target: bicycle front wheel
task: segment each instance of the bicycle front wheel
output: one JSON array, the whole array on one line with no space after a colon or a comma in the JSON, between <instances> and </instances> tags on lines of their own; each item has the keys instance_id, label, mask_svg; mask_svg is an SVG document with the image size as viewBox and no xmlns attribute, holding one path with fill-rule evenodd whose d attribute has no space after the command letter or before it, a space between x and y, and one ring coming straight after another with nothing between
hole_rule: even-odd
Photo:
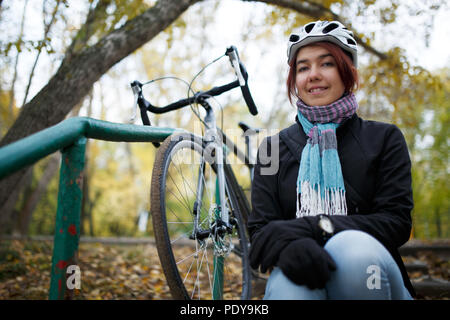
<instances>
[{"instance_id":1,"label":"bicycle front wheel","mask_svg":"<svg viewBox=\"0 0 450 320\"><path fill-rule=\"evenodd\" d=\"M226 184L226 200L224 205L218 204L217 187L217 166L206 154L201 139L191 134L184 134L168 137L158 150L153 170L151 192L151 210L156 244L162 267L173 298L178 299L250 299L251 275L248 256L248 240L246 230L234 191L229 185L227 175L225 176ZM225 206L228 210L232 228L230 232L219 234L216 230L220 208Z\"/></svg>"}]
</instances>

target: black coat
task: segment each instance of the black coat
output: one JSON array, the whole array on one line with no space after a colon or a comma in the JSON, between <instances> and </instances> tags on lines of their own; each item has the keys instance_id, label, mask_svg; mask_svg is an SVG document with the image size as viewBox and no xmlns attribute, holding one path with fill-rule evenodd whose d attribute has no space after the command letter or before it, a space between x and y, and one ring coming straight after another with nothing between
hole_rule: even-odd
<instances>
[{"instance_id":1,"label":"black coat","mask_svg":"<svg viewBox=\"0 0 450 320\"><path fill-rule=\"evenodd\" d=\"M345 185L348 216L330 216L335 228L335 232L352 229L363 231L373 236L385 246L399 267L406 287L413 297L415 294L398 250L409 239L412 225L410 213L413 207L411 180L411 164L406 143L401 131L394 125L380 122L363 120L355 114L354 116L339 126L336 132L339 156ZM273 136L265 139L259 148L252 186L252 212L248 220L248 229L252 242L260 228L272 220L291 219L296 218L296 184L302 150L306 144L307 137L297 119L296 123ZM276 157L277 147L279 151Z\"/></svg>"}]
</instances>

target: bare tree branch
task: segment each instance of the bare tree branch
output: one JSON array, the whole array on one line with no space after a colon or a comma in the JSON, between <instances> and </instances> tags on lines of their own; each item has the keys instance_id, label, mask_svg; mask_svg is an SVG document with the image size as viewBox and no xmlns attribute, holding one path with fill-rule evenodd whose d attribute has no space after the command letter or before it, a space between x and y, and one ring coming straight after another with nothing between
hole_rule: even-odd
<instances>
[{"instance_id":1,"label":"bare tree branch","mask_svg":"<svg viewBox=\"0 0 450 320\"><path fill-rule=\"evenodd\" d=\"M329 8L325 7L320 4L310 1L281 0L241 0L247 2L261 2L292 10L315 19L319 19L326 18L334 20L339 21L345 25L350 29L352 29L351 24L342 17L338 15L333 12ZM373 54L379 58L379 59L384 60L388 58L387 54L379 51L367 43L360 37L358 35L359 33L353 30L356 42L361 46L367 51Z\"/></svg>"},{"instance_id":2,"label":"bare tree branch","mask_svg":"<svg viewBox=\"0 0 450 320\"><path fill-rule=\"evenodd\" d=\"M45 2L44 2L43 6L43 10L44 32L43 40L42 44L38 47L38 52L37 54L30 73L28 82L22 104L22 106L25 104L28 97L29 90L31 86L32 81L34 74L35 69L39 60L40 55L44 47L44 44L47 38L51 28L55 21L56 15L58 11L61 1L62 0L58 0L55 7L52 12L51 18L49 23L45 23Z\"/></svg>"},{"instance_id":3,"label":"bare tree branch","mask_svg":"<svg viewBox=\"0 0 450 320\"><path fill-rule=\"evenodd\" d=\"M94 8L92 1L87 16L86 21L81 27L73 39L71 44L66 52L63 64L68 62L71 58L74 53L80 51L84 47L95 32L97 28L95 27L101 24L106 20L106 9L110 4L112 0L100 0Z\"/></svg>"},{"instance_id":4,"label":"bare tree branch","mask_svg":"<svg viewBox=\"0 0 450 320\"><path fill-rule=\"evenodd\" d=\"M13 108L15 97L15 85L17 78L19 57L21 52L19 51L18 51L15 59L13 79L11 85L10 93L8 111L9 109L9 115L12 121L14 115L13 114ZM28 0L26 0L24 4L24 5L21 22L19 37L19 43L22 43L23 39L24 28L24 24L26 15L26 9L28 4Z\"/></svg>"}]
</instances>

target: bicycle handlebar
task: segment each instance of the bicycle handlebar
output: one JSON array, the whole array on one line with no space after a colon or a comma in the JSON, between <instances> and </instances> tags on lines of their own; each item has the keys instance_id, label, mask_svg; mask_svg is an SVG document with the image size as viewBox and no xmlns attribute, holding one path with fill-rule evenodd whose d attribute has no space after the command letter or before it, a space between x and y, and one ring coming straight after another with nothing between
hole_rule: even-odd
<instances>
[{"instance_id":1,"label":"bicycle handlebar","mask_svg":"<svg viewBox=\"0 0 450 320\"><path fill-rule=\"evenodd\" d=\"M238 78L239 83L245 101L248 107L251 114L253 115L257 115L258 111L256 106L251 95L250 90L248 86L248 74L245 67L241 61L240 61L237 49L235 46L230 46L226 51L226 55L228 56Z\"/></svg>"},{"instance_id":2,"label":"bicycle handlebar","mask_svg":"<svg viewBox=\"0 0 450 320\"><path fill-rule=\"evenodd\" d=\"M141 117L144 125L150 125L150 122L146 113L146 110L156 114L160 114L176 110L202 100L211 96L216 96L240 86L245 101L252 115L257 115L258 111L250 92L248 85L248 74L243 64L239 59L236 47L230 46L225 53L229 58L238 79L225 85L216 87L204 92L197 92L193 97L181 99L164 107L158 107L154 106L148 101L144 97L142 93L142 88L143 84L136 80L130 84L134 93L137 97L137 103L141 111Z\"/></svg>"}]
</instances>

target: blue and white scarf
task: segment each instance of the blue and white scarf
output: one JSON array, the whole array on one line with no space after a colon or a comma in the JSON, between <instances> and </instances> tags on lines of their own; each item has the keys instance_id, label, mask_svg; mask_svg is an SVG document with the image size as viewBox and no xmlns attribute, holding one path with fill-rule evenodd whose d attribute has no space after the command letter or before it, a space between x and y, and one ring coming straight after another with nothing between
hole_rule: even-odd
<instances>
[{"instance_id":1,"label":"blue and white scarf","mask_svg":"<svg viewBox=\"0 0 450 320\"><path fill-rule=\"evenodd\" d=\"M348 94L329 105L323 106L308 106L299 99L297 103L299 121L308 137L307 143L302 152L297 182L297 217L314 216L319 214L334 215L346 215L347 211L343 176L337 148L336 128L356 112L358 105L354 94Z\"/></svg>"}]
</instances>

